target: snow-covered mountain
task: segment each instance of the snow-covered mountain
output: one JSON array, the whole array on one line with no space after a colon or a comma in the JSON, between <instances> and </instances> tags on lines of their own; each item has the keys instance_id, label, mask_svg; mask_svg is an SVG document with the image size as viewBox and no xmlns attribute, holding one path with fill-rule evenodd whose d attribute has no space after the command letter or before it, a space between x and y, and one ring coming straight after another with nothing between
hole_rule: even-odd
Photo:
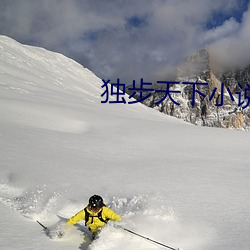
<instances>
[{"instance_id":1,"label":"snow-covered mountain","mask_svg":"<svg viewBox=\"0 0 250 250\"><path fill-rule=\"evenodd\" d=\"M151 97L143 102L147 106L152 107L164 113L184 120L193 124L212 127L219 127L249 130L250 124L250 110L249 106L250 96L250 88L248 84L250 83L250 67L242 68L226 68L222 65L216 64L216 56L206 49L202 49L193 55L189 57L178 67L175 81L181 84L171 84L170 91L179 91L176 93L170 93L172 100L169 96L158 105L154 105L164 96L164 89L166 86L155 85L155 91ZM173 100L180 105L174 104ZM191 82L196 84L191 86ZM162 89L162 92L156 92ZM190 84L183 84L188 82Z\"/></svg>"},{"instance_id":2,"label":"snow-covered mountain","mask_svg":"<svg viewBox=\"0 0 250 250\"><path fill-rule=\"evenodd\" d=\"M96 193L102 195L106 204L122 216L123 226L138 233L175 248L180 247L186 250L207 250L218 249L222 250L249 249L250 182L249 159L248 151L250 135L241 131L214 129L195 126L165 115L142 104L102 104L103 82L91 72L65 56L39 48L22 45L8 37L0 36L0 43L0 202L1 220L0 249L71 249L110 250L163 249L160 246L110 225L105 228L95 242L91 243L84 234L84 223L71 228L62 239L49 239L35 220L39 220L52 229L59 220L58 215L67 218L79 211L87 204L89 196Z\"/></svg>"}]
</instances>

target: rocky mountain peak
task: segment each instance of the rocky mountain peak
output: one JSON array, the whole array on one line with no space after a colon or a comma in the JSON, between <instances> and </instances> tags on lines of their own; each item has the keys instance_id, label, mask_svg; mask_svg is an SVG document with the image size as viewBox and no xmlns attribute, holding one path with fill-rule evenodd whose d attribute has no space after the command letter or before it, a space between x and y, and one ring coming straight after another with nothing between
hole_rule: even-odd
<instances>
[{"instance_id":1,"label":"rocky mountain peak","mask_svg":"<svg viewBox=\"0 0 250 250\"><path fill-rule=\"evenodd\" d=\"M182 78L198 76L198 75L205 74L208 69L210 69L210 58L209 53L207 49L202 49L190 57L189 57L178 67L177 72L177 78Z\"/></svg>"},{"instance_id":2,"label":"rocky mountain peak","mask_svg":"<svg viewBox=\"0 0 250 250\"><path fill-rule=\"evenodd\" d=\"M170 93L159 105L154 104L163 98L165 94L163 90L165 86L160 87L156 84L156 90L162 91L156 91L146 100L142 102L147 105L169 115L179 118L196 125L216 127L230 128L248 130L250 126L250 110L248 106L248 95L250 100L250 87L248 83L250 84L250 67L234 69L229 69L222 71L223 65L221 67L215 63L216 58L211 56L209 50L205 49L201 50L187 58L177 69L176 81L180 84L172 84L170 88Z\"/></svg>"}]
</instances>

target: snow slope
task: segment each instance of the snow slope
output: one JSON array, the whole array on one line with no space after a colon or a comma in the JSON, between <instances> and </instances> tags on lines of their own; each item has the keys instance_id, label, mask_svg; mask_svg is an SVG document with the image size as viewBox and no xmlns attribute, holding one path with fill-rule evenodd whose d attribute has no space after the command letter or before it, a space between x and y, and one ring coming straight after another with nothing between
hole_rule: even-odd
<instances>
[{"instance_id":1,"label":"snow slope","mask_svg":"<svg viewBox=\"0 0 250 250\"><path fill-rule=\"evenodd\" d=\"M137 250L163 249L157 245L109 225L102 232L99 239L91 244L88 238L84 234L85 229L83 223L68 230L63 239L49 239L35 220L41 221L52 228L60 222L57 215L67 218L79 211L87 204L89 196L96 193L102 195L107 205L113 209L123 217L123 226L138 233L173 247L180 247L186 250L233 250L237 249L246 250L250 249L250 203L249 132L197 127L159 113L140 104L102 104L102 81L91 72L75 62L61 55L39 48L22 45L7 37L0 36L0 196L1 225L0 249L79 249L102 250L106 249Z\"/></svg>"}]
</instances>

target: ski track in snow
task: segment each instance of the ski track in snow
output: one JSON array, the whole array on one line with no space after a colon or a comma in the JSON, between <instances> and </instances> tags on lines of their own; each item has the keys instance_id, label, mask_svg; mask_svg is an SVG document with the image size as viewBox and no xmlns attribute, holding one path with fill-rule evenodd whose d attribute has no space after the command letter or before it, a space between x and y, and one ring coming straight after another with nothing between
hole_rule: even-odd
<instances>
[{"instance_id":1,"label":"ski track in snow","mask_svg":"<svg viewBox=\"0 0 250 250\"><path fill-rule=\"evenodd\" d=\"M68 116L65 113L66 110L64 110L64 114L62 109L56 108L52 108L48 105L34 104L31 107L30 103L10 101L6 100L7 101L1 103L0 110L0 114L3 113L4 115L4 110L8 107L9 113L2 116L2 121L14 122L18 124L24 125L30 127L44 129L61 132L71 133L76 134L80 133L84 133L90 130L90 126L87 122L75 119ZM23 110L20 113L20 107Z\"/></svg>"},{"instance_id":2,"label":"ski track in snow","mask_svg":"<svg viewBox=\"0 0 250 250\"><path fill-rule=\"evenodd\" d=\"M62 241L70 245L79 244L79 249L86 250L96 250L101 249L103 250L124 248L120 240L128 242L126 249L142 249L146 250L155 249L162 249L162 247L156 244L129 233L121 229L114 228L113 223L105 227L100 234L98 239L91 243L89 239L87 230L82 221L75 226L67 230L63 238L59 239L56 237L57 231L64 227L65 220L59 220L57 214L61 214L68 219L76 211L83 208L81 204L66 200L62 193L51 193L46 186L38 187L26 191L11 185L11 183L0 183L0 201L11 209L16 211L26 218L35 222L38 220L44 222L46 226L50 229L50 237L57 241ZM167 245L173 246L177 248L180 244L186 245L186 249L192 249L193 246L197 246L205 243L197 241L198 229L192 231L190 226L185 225L178 217L172 209L164 205L164 198L160 195L143 195L127 198L106 197L108 201L107 205L119 213L123 218L122 226L149 238L151 237L155 240ZM166 239L166 242L163 242L159 239Z\"/></svg>"}]
</instances>

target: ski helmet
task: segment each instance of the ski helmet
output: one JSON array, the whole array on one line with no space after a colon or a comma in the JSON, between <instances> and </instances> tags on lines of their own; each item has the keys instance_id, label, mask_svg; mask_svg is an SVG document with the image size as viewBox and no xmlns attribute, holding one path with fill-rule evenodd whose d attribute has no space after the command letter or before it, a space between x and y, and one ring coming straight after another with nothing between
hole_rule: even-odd
<instances>
[{"instance_id":1,"label":"ski helmet","mask_svg":"<svg viewBox=\"0 0 250 250\"><path fill-rule=\"evenodd\" d=\"M94 210L98 210L103 207L104 204L103 201L102 197L98 195L95 195L91 196L89 200L89 204L90 208Z\"/></svg>"}]
</instances>

